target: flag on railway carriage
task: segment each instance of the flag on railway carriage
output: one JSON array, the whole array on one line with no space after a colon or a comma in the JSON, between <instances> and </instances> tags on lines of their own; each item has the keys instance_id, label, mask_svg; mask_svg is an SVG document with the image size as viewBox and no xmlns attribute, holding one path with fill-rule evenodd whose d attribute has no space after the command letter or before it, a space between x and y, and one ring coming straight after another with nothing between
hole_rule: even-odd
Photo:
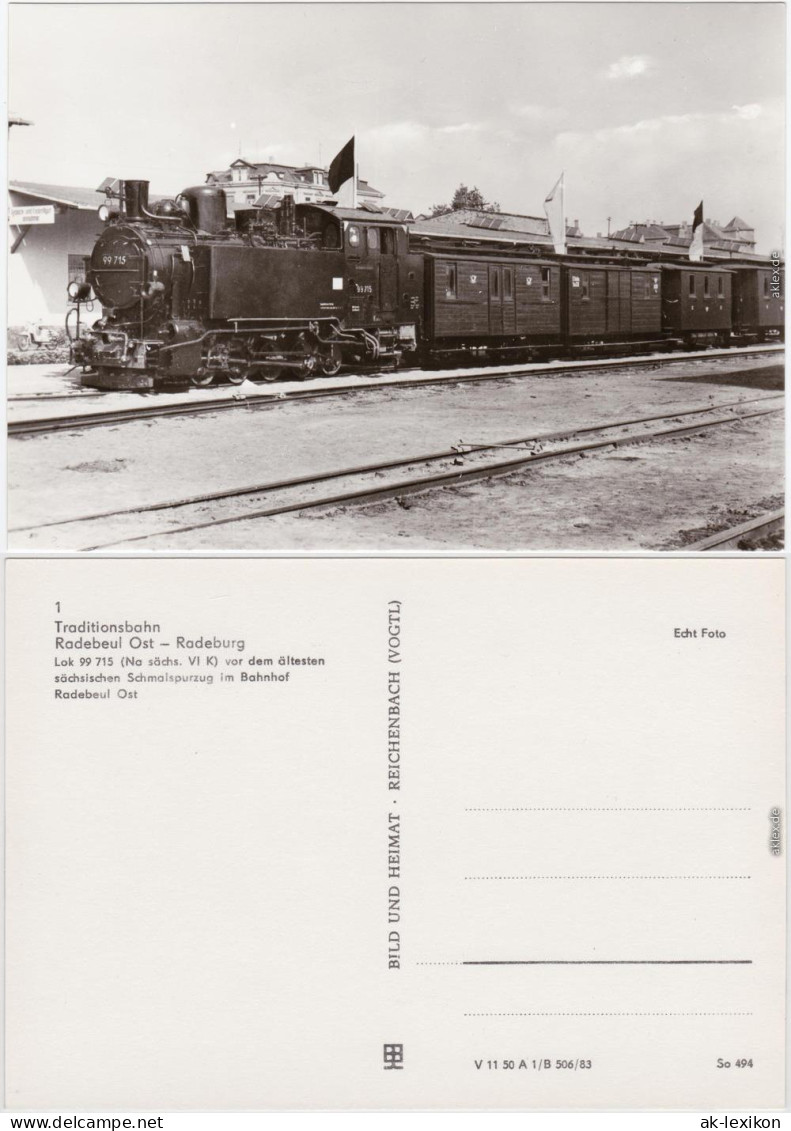
<instances>
[{"instance_id":1,"label":"flag on railway carriage","mask_svg":"<svg viewBox=\"0 0 791 1131\"><path fill-rule=\"evenodd\" d=\"M328 182L330 191L335 194L346 181L355 176L355 139L353 136L333 159L329 167Z\"/></svg>"},{"instance_id":2,"label":"flag on railway carriage","mask_svg":"<svg viewBox=\"0 0 791 1131\"><path fill-rule=\"evenodd\" d=\"M689 251L689 260L695 262L700 262L703 257L703 202L701 201L694 213L692 228L692 238Z\"/></svg>"},{"instance_id":3,"label":"flag on railway carriage","mask_svg":"<svg viewBox=\"0 0 791 1131\"><path fill-rule=\"evenodd\" d=\"M566 254L566 233L565 200L564 171L544 201L544 208L548 221L550 233L556 254Z\"/></svg>"}]
</instances>

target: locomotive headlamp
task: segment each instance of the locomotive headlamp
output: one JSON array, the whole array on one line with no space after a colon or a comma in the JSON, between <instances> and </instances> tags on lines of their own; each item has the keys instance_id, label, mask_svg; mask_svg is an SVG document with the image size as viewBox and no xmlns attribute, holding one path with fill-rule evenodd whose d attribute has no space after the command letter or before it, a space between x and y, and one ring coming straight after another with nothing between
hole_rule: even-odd
<instances>
[{"instance_id":1,"label":"locomotive headlamp","mask_svg":"<svg viewBox=\"0 0 791 1131\"><path fill-rule=\"evenodd\" d=\"M104 204L99 207L98 212L98 217L102 222L106 222L110 217L110 207L106 204Z\"/></svg>"},{"instance_id":2,"label":"locomotive headlamp","mask_svg":"<svg viewBox=\"0 0 791 1131\"><path fill-rule=\"evenodd\" d=\"M85 301L90 297L91 287L89 283L75 280L69 283L67 290L68 296L72 301Z\"/></svg>"}]
</instances>

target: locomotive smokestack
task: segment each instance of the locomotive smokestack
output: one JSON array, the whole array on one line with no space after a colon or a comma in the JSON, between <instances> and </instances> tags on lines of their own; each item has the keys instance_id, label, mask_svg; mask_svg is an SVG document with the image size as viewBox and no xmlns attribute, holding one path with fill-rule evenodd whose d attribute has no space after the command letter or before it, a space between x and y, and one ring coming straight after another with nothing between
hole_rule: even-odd
<instances>
[{"instance_id":1,"label":"locomotive smokestack","mask_svg":"<svg viewBox=\"0 0 791 1131\"><path fill-rule=\"evenodd\" d=\"M124 198L125 210L127 218L133 220L139 220L143 218L148 209L149 193L149 182L144 180L125 180L124 185Z\"/></svg>"}]
</instances>

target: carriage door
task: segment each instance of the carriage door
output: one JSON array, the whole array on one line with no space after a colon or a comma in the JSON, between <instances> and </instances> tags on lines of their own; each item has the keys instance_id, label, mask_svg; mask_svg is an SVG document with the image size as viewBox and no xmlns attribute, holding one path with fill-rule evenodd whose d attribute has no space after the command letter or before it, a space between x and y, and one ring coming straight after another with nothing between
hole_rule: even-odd
<instances>
[{"instance_id":1,"label":"carriage door","mask_svg":"<svg viewBox=\"0 0 791 1131\"><path fill-rule=\"evenodd\" d=\"M380 271L380 300L382 313L387 321L391 321L395 318L397 303L397 271L396 248L396 233L394 229L388 228L381 228L379 233L381 240Z\"/></svg>"},{"instance_id":2,"label":"carriage door","mask_svg":"<svg viewBox=\"0 0 791 1131\"><path fill-rule=\"evenodd\" d=\"M499 335L503 334L502 267L498 266L489 266L489 324L490 334Z\"/></svg>"},{"instance_id":3,"label":"carriage door","mask_svg":"<svg viewBox=\"0 0 791 1131\"><path fill-rule=\"evenodd\" d=\"M617 334L621 327L621 307L620 280L621 272L617 270L609 270L605 272L607 288L606 329L609 334Z\"/></svg>"},{"instance_id":4,"label":"carriage door","mask_svg":"<svg viewBox=\"0 0 791 1131\"><path fill-rule=\"evenodd\" d=\"M629 335L632 331L633 300L632 295L632 272L628 270L618 270L620 294L620 318L619 333ZM639 285L644 288L647 284L647 277L641 279Z\"/></svg>"}]
</instances>

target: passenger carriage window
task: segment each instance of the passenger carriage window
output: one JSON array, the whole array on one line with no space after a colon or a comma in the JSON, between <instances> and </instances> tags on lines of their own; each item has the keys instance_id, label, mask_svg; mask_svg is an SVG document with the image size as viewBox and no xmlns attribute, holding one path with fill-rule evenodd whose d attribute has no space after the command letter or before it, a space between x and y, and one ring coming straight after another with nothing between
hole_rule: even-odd
<instances>
[{"instance_id":1,"label":"passenger carriage window","mask_svg":"<svg viewBox=\"0 0 791 1131\"><path fill-rule=\"evenodd\" d=\"M710 298L710 278L707 274L704 278L704 298Z\"/></svg>"},{"instance_id":2,"label":"passenger carriage window","mask_svg":"<svg viewBox=\"0 0 791 1131\"><path fill-rule=\"evenodd\" d=\"M769 279L768 275L764 275L763 280L763 293L764 297L769 298Z\"/></svg>"},{"instance_id":3,"label":"passenger carriage window","mask_svg":"<svg viewBox=\"0 0 791 1131\"><path fill-rule=\"evenodd\" d=\"M499 286L499 273L495 270L491 277L491 296L496 299L499 298L500 289Z\"/></svg>"},{"instance_id":4,"label":"passenger carriage window","mask_svg":"<svg viewBox=\"0 0 791 1131\"><path fill-rule=\"evenodd\" d=\"M512 300L513 284L512 268L505 268L503 275L503 282L504 300Z\"/></svg>"},{"instance_id":5,"label":"passenger carriage window","mask_svg":"<svg viewBox=\"0 0 791 1131\"><path fill-rule=\"evenodd\" d=\"M347 230L347 236L348 246L351 248L359 248L361 236L360 229L354 225L350 225Z\"/></svg>"},{"instance_id":6,"label":"passenger carriage window","mask_svg":"<svg viewBox=\"0 0 791 1131\"><path fill-rule=\"evenodd\" d=\"M724 297L724 277L719 275L718 280L718 297Z\"/></svg>"},{"instance_id":7,"label":"passenger carriage window","mask_svg":"<svg viewBox=\"0 0 791 1131\"><path fill-rule=\"evenodd\" d=\"M551 297L551 273L550 268L541 268L542 299L549 300Z\"/></svg>"},{"instance_id":8,"label":"passenger carriage window","mask_svg":"<svg viewBox=\"0 0 791 1131\"><path fill-rule=\"evenodd\" d=\"M581 291L582 289L581 297L583 301L589 300L590 296L589 291L589 278L587 275L583 275L581 279Z\"/></svg>"},{"instance_id":9,"label":"passenger carriage window","mask_svg":"<svg viewBox=\"0 0 791 1131\"><path fill-rule=\"evenodd\" d=\"M445 295L446 299L455 299L457 296L457 269L456 265L448 265L447 274Z\"/></svg>"},{"instance_id":10,"label":"passenger carriage window","mask_svg":"<svg viewBox=\"0 0 791 1131\"><path fill-rule=\"evenodd\" d=\"M379 251L379 234L376 228L367 228L367 245L369 251Z\"/></svg>"},{"instance_id":11,"label":"passenger carriage window","mask_svg":"<svg viewBox=\"0 0 791 1131\"><path fill-rule=\"evenodd\" d=\"M696 291L696 282L694 274L689 274L689 297L695 297Z\"/></svg>"}]
</instances>

